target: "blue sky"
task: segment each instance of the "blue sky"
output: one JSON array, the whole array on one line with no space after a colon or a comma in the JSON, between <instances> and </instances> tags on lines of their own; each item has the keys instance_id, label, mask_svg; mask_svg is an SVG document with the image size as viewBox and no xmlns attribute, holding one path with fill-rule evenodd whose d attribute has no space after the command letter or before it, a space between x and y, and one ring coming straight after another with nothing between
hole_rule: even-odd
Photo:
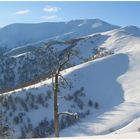
<instances>
[{"instance_id":1,"label":"blue sky","mask_svg":"<svg viewBox=\"0 0 140 140\"><path fill-rule=\"evenodd\" d=\"M135 25L140 27L140 16L139 18L140 10L140 2L111 2L97 2L93 1L89 2L59 2L51 2L45 1L41 2L37 1L33 2L28 2L24 1L24 2L19 1L13 2L2 2L1 0L0 5L0 27L13 23L32 23L56 21L66 21L74 19L90 19L99 18L109 23L124 26L131 25Z\"/></svg>"}]
</instances>

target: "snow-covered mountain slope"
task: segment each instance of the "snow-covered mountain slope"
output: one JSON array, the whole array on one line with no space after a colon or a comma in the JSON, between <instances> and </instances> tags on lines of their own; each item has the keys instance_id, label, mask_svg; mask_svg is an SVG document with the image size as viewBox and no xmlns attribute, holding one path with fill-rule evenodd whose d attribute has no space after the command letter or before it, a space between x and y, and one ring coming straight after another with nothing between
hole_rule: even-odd
<instances>
[{"instance_id":1,"label":"snow-covered mountain slope","mask_svg":"<svg viewBox=\"0 0 140 140\"><path fill-rule=\"evenodd\" d=\"M84 64L68 69L62 73L65 77L71 84L71 88L60 89L60 96L65 96L65 98L60 99L61 104L59 105L60 109L60 112L66 111L77 112L80 114L80 119L91 113L95 114L102 113L104 110L109 109L114 106L118 105L123 102L124 99L121 86L117 83L116 78L118 77L126 71L128 66L128 57L122 54L118 54L113 56L102 59L95 61L88 62ZM53 114L52 109L52 104L53 102L52 95L48 94L50 92L51 94L51 79L41 83L22 89L9 93L2 96L12 95L6 98L9 100L5 100L3 106L4 104L6 118L11 125L15 127L16 131L20 130L19 134L15 132L15 137L21 136L22 128L26 132L29 124L28 119L32 125L32 131L35 133L40 133L36 129L41 121L46 117L50 126L51 124ZM61 125L63 129L63 123L67 123L65 127L70 124L62 120ZM113 64L115 70L110 69ZM98 103L98 107L94 107L96 102ZM117 99L115 101L111 100L113 98ZM108 79L108 82L102 79ZM40 132L42 128L38 128ZM49 130L50 135L52 130ZM16 112L11 114L12 111ZM105 98L100 98L103 96ZM42 114L40 117L40 113ZM92 73L90 74L87 73Z\"/></svg>"},{"instance_id":2,"label":"snow-covered mountain slope","mask_svg":"<svg viewBox=\"0 0 140 140\"><path fill-rule=\"evenodd\" d=\"M79 136L75 137L60 137L59 140L78 140L76 139L81 140L86 140L101 139L99 140L108 139L139 139L140 135L140 133L138 132L130 132L128 133L118 134L114 133L116 134L113 133L105 135L101 135L91 136L81 136L77 137ZM47 138L44 140L56 140L59 138Z\"/></svg>"},{"instance_id":3,"label":"snow-covered mountain slope","mask_svg":"<svg viewBox=\"0 0 140 140\"><path fill-rule=\"evenodd\" d=\"M101 20L97 19L89 19L85 20L74 20L67 22L53 22L33 24L12 24L7 26L0 29L0 49L4 48L5 49L9 49L19 47L30 43L34 43L40 41L51 39L51 38L56 39L60 38L65 40L67 39L84 36L84 35L88 35L94 33L107 31L118 28L118 26L112 25Z\"/></svg>"},{"instance_id":4,"label":"snow-covered mountain slope","mask_svg":"<svg viewBox=\"0 0 140 140\"><path fill-rule=\"evenodd\" d=\"M140 64L140 38L138 33L138 30L131 33L132 27L125 27L101 33L89 35L81 38L77 41L74 47L82 59L74 57L69 61L75 63L76 66L72 67L61 72L71 85L68 87L60 88L59 97L59 108L60 112L63 111L78 112L80 116L80 120L77 123L73 118L61 117L60 120L60 129L65 129L60 132L61 136L88 136L108 134L111 133L111 137L115 135L115 133L119 134L132 133L136 134L139 132L140 104L140 93L139 95L140 88L139 86L140 82L139 74ZM49 79L36 84L0 95L0 99L4 98L3 107L6 121L15 129L14 138L21 137L50 137L53 133L53 114L52 110L53 106L51 79ZM104 55L100 58L96 57L92 59L93 55L92 51L96 48L104 49L114 53L109 54L109 56ZM84 59L85 61L80 61Z\"/></svg>"},{"instance_id":5,"label":"snow-covered mountain slope","mask_svg":"<svg viewBox=\"0 0 140 140\"><path fill-rule=\"evenodd\" d=\"M140 38L138 37L130 36L124 37L120 35L119 34L120 38L118 41L118 39L116 40L116 34L114 34L114 31L109 33L112 34L112 38L107 40L106 41L102 46L103 47L114 49L116 54L122 53L127 56L128 59L127 64L127 69L125 73L120 76L116 79L119 83L120 84L122 89L122 93L124 100L123 102L107 111L101 114L96 117L96 114L93 114L82 121L79 125L75 125L61 132L62 136L77 136L103 134L107 134L112 132L115 131L114 134L116 133L122 135L120 134L126 133L126 137L124 138L128 138L126 132L139 132L139 124L135 122L139 122L140 112L140 97L139 90L140 92L139 86L140 82L139 84L140 79L139 77L140 71L139 73L140 63L140 55L139 57L140 49ZM113 71L115 69L116 69L113 65L109 68ZM116 101L117 99L112 97L111 101ZM108 81L108 78L102 78L106 81ZM118 44L113 44L115 39L117 43ZM117 69L121 67L120 65Z\"/></svg>"},{"instance_id":6,"label":"snow-covered mountain slope","mask_svg":"<svg viewBox=\"0 0 140 140\"><path fill-rule=\"evenodd\" d=\"M138 65L139 60L135 59L139 56L139 43L140 39L135 37L131 36L131 41L128 39L127 42L129 42L126 46L122 40L122 44L125 47L120 48L115 51L116 55L108 56L110 57L101 58L98 60L94 60L68 69L63 72L66 78L70 80L72 84L72 90L62 89L61 94L64 95L73 93L82 87L84 88L85 97L84 98L84 108L80 109L83 113L88 108L86 105L90 98L93 102L98 102L99 106L97 110L93 107L89 107L90 113L90 115L77 124L73 126L63 130L61 133L62 136L74 136L89 135L102 134L106 134L121 128L125 126L131 122L137 117L139 117L140 107L140 101L138 89L139 86L135 86L135 85L139 85L138 81L139 81L138 75L135 77L133 73L138 74L139 68L139 63ZM40 93L44 94L47 89L51 90L50 84L51 80L49 80L39 84L28 87L22 90L13 91L17 93L10 93L11 95L18 96L24 100L26 96L28 91L35 96L35 95ZM43 111L44 110L40 107L37 109L33 109L27 112L26 113L26 118L29 117L33 125L37 125L41 118L37 117L41 110L42 118L46 116L46 112L51 109L51 105L48 101L49 105L49 108ZM72 107L74 105L68 103L62 100L60 106L60 111L63 111L69 109L74 112L78 110L76 105L76 109ZM111 41L105 41L104 46L112 48L110 45L106 46ZM48 120L52 115L52 111L50 111L47 116ZM131 42L135 45L131 46ZM63 104L66 104L65 109ZM21 126L21 124L18 124L18 127ZM129 86L133 84L134 82L134 86ZM34 113L32 112L36 113L33 115L29 115ZM31 118L30 116L36 116ZM38 90L33 89L35 88L38 89ZM135 60L135 63L132 62ZM8 113L11 111L7 111Z\"/></svg>"},{"instance_id":7,"label":"snow-covered mountain slope","mask_svg":"<svg viewBox=\"0 0 140 140\"><path fill-rule=\"evenodd\" d=\"M102 33L98 33L87 36L82 37L65 41L61 41L57 40L57 41L52 40L47 43L46 42L46 46L45 47L43 43L36 44L36 43L31 46L30 46L15 48L8 52L1 58L0 63L0 69L1 73L0 80L0 88L2 91L8 88L15 87L18 85L24 84L24 85L32 81L37 79L38 77L48 75L50 71L51 67L52 60L50 55L47 50L46 47L47 46L50 46L56 49L60 54L67 49L72 47L76 53L76 56L71 57L70 63L73 65L81 64L82 63L98 57L104 56L112 53L115 49L124 48L123 45L128 43L129 38L136 38L136 34L129 32L128 33L128 28L124 27L125 28L121 28L106 32ZM107 47L105 46L109 46L109 48ZM131 26L130 29L131 31Z\"/></svg>"},{"instance_id":8,"label":"snow-covered mountain slope","mask_svg":"<svg viewBox=\"0 0 140 140\"><path fill-rule=\"evenodd\" d=\"M99 47L108 37L105 35L98 34L96 35L88 36L81 38L69 40L64 42L60 41L52 41L48 42L45 46L37 47L39 48L33 48L35 47L30 48L30 51L25 52L21 50L20 52L10 52L6 55L2 56L0 62L0 69L1 73L0 80L0 86L1 92L2 92L10 88L14 88L18 86L23 87L23 84L26 85L38 79L41 77L47 78L49 75L55 61L52 55L48 50L48 46L54 48L59 57L59 59L69 50L74 49L72 50L76 53L70 58L70 62L72 66L88 61L95 58L100 57L111 54L111 52L106 50Z\"/></svg>"}]
</instances>

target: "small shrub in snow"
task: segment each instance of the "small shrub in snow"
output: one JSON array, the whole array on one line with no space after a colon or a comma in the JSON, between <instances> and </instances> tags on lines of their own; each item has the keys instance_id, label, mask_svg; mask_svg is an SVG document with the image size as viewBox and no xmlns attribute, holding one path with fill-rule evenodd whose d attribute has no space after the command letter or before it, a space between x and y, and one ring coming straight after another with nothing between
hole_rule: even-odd
<instances>
[{"instance_id":1,"label":"small shrub in snow","mask_svg":"<svg viewBox=\"0 0 140 140\"><path fill-rule=\"evenodd\" d=\"M18 125L20 122L18 115L17 117L16 115L13 119L13 123L16 125Z\"/></svg>"},{"instance_id":2,"label":"small shrub in snow","mask_svg":"<svg viewBox=\"0 0 140 140\"><path fill-rule=\"evenodd\" d=\"M64 99L68 101L71 101L73 98L74 97L68 94L67 96L64 96Z\"/></svg>"},{"instance_id":3,"label":"small shrub in snow","mask_svg":"<svg viewBox=\"0 0 140 140\"><path fill-rule=\"evenodd\" d=\"M99 109L99 104L100 103L96 102L94 104L95 109Z\"/></svg>"},{"instance_id":4,"label":"small shrub in snow","mask_svg":"<svg viewBox=\"0 0 140 140\"><path fill-rule=\"evenodd\" d=\"M22 138L26 138L26 132L24 127L23 126L20 128L21 136L18 138L24 139Z\"/></svg>"},{"instance_id":5,"label":"small shrub in snow","mask_svg":"<svg viewBox=\"0 0 140 140\"><path fill-rule=\"evenodd\" d=\"M8 99L8 105L9 103L14 113L16 111L16 107L15 102L11 94Z\"/></svg>"},{"instance_id":6,"label":"small shrub in snow","mask_svg":"<svg viewBox=\"0 0 140 140\"><path fill-rule=\"evenodd\" d=\"M91 107L93 106L93 104L92 100L89 100L88 102L88 106Z\"/></svg>"},{"instance_id":7,"label":"small shrub in snow","mask_svg":"<svg viewBox=\"0 0 140 140\"><path fill-rule=\"evenodd\" d=\"M62 115L60 121L60 125L61 129L64 129L66 126L66 122L65 124L66 119L65 121L65 117L66 116Z\"/></svg>"},{"instance_id":8,"label":"small shrub in snow","mask_svg":"<svg viewBox=\"0 0 140 140\"><path fill-rule=\"evenodd\" d=\"M73 124L78 121L79 115L76 113L71 113L71 110L68 110L68 112L66 116L66 114L63 114L61 115L59 125L60 123L60 129L63 129ZM68 114L70 114L72 115L68 115ZM75 114L75 115L74 116L74 114ZM77 117L78 117L78 118L77 119Z\"/></svg>"},{"instance_id":9,"label":"small shrub in snow","mask_svg":"<svg viewBox=\"0 0 140 140\"><path fill-rule=\"evenodd\" d=\"M32 102L29 103L30 109L33 109L34 107L34 103Z\"/></svg>"},{"instance_id":10,"label":"small shrub in snow","mask_svg":"<svg viewBox=\"0 0 140 140\"><path fill-rule=\"evenodd\" d=\"M81 113L77 113L79 114L79 118L85 118L86 116L86 114L82 112Z\"/></svg>"},{"instance_id":11,"label":"small shrub in snow","mask_svg":"<svg viewBox=\"0 0 140 140\"><path fill-rule=\"evenodd\" d=\"M37 109L39 108L38 105L34 105L34 109L38 110Z\"/></svg>"},{"instance_id":12,"label":"small shrub in snow","mask_svg":"<svg viewBox=\"0 0 140 140\"><path fill-rule=\"evenodd\" d=\"M27 118L27 122L30 123L31 122L30 118Z\"/></svg>"},{"instance_id":13,"label":"small shrub in snow","mask_svg":"<svg viewBox=\"0 0 140 140\"><path fill-rule=\"evenodd\" d=\"M37 98L36 103L43 105L44 104L44 100L42 94L40 94L35 98Z\"/></svg>"},{"instance_id":14,"label":"small shrub in snow","mask_svg":"<svg viewBox=\"0 0 140 140\"><path fill-rule=\"evenodd\" d=\"M90 113L90 110L88 110L84 113L87 115L91 114Z\"/></svg>"},{"instance_id":15,"label":"small shrub in snow","mask_svg":"<svg viewBox=\"0 0 140 140\"><path fill-rule=\"evenodd\" d=\"M25 122L21 127L20 129L21 133L21 137L19 138L25 138L23 139L28 138L33 138L34 136L34 130L32 125L29 121L26 125Z\"/></svg>"},{"instance_id":16,"label":"small shrub in snow","mask_svg":"<svg viewBox=\"0 0 140 140\"><path fill-rule=\"evenodd\" d=\"M50 136L50 134L52 134L53 133L51 127L50 128L50 124L47 119L46 117L44 120L40 122L38 126L34 129L34 138L42 138Z\"/></svg>"},{"instance_id":17,"label":"small shrub in snow","mask_svg":"<svg viewBox=\"0 0 140 140\"><path fill-rule=\"evenodd\" d=\"M76 102L78 107L81 109L85 108L84 107L84 102L80 99L78 98Z\"/></svg>"},{"instance_id":18,"label":"small shrub in snow","mask_svg":"<svg viewBox=\"0 0 140 140\"><path fill-rule=\"evenodd\" d=\"M13 132L10 130L13 130L9 127L7 121L8 123L8 119L7 115L6 118L4 112L3 114L3 109L1 108L0 113L0 139L9 138L11 133ZM0 101L0 106L1 106L1 102Z\"/></svg>"},{"instance_id":19,"label":"small shrub in snow","mask_svg":"<svg viewBox=\"0 0 140 140\"><path fill-rule=\"evenodd\" d=\"M75 103L76 101L77 103L77 99L80 97L85 97L85 93L82 91L84 91L84 87L81 87L79 90L75 91L73 95Z\"/></svg>"},{"instance_id":20,"label":"small shrub in snow","mask_svg":"<svg viewBox=\"0 0 140 140\"><path fill-rule=\"evenodd\" d=\"M11 111L9 114L9 115L11 118L13 114L12 113Z\"/></svg>"},{"instance_id":21,"label":"small shrub in snow","mask_svg":"<svg viewBox=\"0 0 140 140\"><path fill-rule=\"evenodd\" d=\"M19 103L23 108L27 113L28 111L28 107L26 102L25 104L25 102L22 98L18 97L15 98L16 102L20 102Z\"/></svg>"},{"instance_id":22,"label":"small shrub in snow","mask_svg":"<svg viewBox=\"0 0 140 140\"><path fill-rule=\"evenodd\" d=\"M72 108L76 108L74 104L73 104L69 106Z\"/></svg>"}]
</instances>

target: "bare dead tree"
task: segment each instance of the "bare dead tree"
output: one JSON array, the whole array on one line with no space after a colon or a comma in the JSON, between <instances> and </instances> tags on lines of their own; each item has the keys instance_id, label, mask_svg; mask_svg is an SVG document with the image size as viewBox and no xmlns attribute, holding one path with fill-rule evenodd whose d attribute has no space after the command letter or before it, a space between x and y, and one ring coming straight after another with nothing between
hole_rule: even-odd
<instances>
[{"instance_id":1,"label":"bare dead tree","mask_svg":"<svg viewBox=\"0 0 140 140\"><path fill-rule=\"evenodd\" d=\"M52 84L54 96L54 131L55 137L59 137L59 116L63 114L63 115L67 115L77 118L78 114L77 113L73 113L65 112L59 113L58 100L58 94L60 86L60 79L63 80L68 86L68 83L66 79L65 79L61 73L61 72L66 66L69 62L71 56L74 54L72 49L65 52L63 56L60 58L56 52L57 51L53 49L55 48L48 47L48 49L52 58L56 61L55 62L54 66L51 67L53 67L51 72L52 76Z\"/></svg>"}]
</instances>

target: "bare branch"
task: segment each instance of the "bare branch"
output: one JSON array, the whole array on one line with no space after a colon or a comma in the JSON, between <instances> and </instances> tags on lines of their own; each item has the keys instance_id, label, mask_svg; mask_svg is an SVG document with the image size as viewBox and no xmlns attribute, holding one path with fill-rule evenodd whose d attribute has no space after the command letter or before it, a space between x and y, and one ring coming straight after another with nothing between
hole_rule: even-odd
<instances>
[{"instance_id":1,"label":"bare branch","mask_svg":"<svg viewBox=\"0 0 140 140\"><path fill-rule=\"evenodd\" d=\"M71 51L72 51L71 49L69 53L68 51L65 55L67 56L64 57L64 61L60 61L60 64L58 68L58 72L57 73L59 74L63 67L67 64L70 59L71 54L72 55Z\"/></svg>"},{"instance_id":2,"label":"bare branch","mask_svg":"<svg viewBox=\"0 0 140 140\"><path fill-rule=\"evenodd\" d=\"M65 112L58 113L59 117L61 115L66 115L74 117L75 119L79 119L79 117L78 113Z\"/></svg>"},{"instance_id":3,"label":"bare branch","mask_svg":"<svg viewBox=\"0 0 140 140\"><path fill-rule=\"evenodd\" d=\"M60 74L59 73L59 77L64 81L66 81L64 82L68 85L66 86L69 86L69 84L67 80Z\"/></svg>"},{"instance_id":4,"label":"bare branch","mask_svg":"<svg viewBox=\"0 0 140 140\"><path fill-rule=\"evenodd\" d=\"M52 87L54 91L54 76L52 72Z\"/></svg>"}]
</instances>

